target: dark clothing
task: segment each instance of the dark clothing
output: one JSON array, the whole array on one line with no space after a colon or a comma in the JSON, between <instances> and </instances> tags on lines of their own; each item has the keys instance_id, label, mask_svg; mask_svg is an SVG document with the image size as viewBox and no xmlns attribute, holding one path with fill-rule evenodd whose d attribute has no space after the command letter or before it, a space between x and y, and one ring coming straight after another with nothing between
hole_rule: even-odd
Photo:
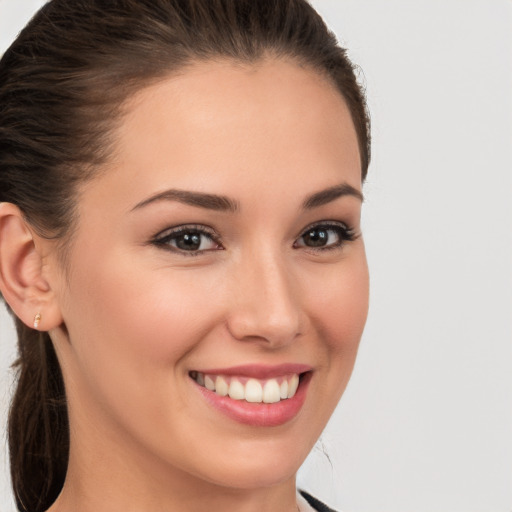
<instances>
[{"instance_id":1,"label":"dark clothing","mask_svg":"<svg viewBox=\"0 0 512 512\"><path fill-rule=\"evenodd\" d=\"M336 512L317 499L307 493L307 492L300 490L299 492L314 509L319 512Z\"/></svg>"}]
</instances>

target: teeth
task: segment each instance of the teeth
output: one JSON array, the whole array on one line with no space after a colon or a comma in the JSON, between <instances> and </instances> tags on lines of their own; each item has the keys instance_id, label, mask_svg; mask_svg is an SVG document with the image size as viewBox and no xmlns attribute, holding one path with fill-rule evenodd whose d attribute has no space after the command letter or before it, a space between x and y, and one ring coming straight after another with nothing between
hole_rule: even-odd
<instances>
[{"instance_id":1,"label":"teeth","mask_svg":"<svg viewBox=\"0 0 512 512\"><path fill-rule=\"evenodd\" d=\"M224 396L228 395L229 391L228 383L227 382L222 376L218 376L215 381L215 389L216 393L222 396Z\"/></svg>"},{"instance_id":2,"label":"teeth","mask_svg":"<svg viewBox=\"0 0 512 512\"><path fill-rule=\"evenodd\" d=\"M237 400L245 400L252 403L265 403L269 404L276 403L282 400L291 398L295 395L299 385L299 374L294 374L283 377L265 380L260 380L252 378L246 379L247 378L228 377L220 375L206 375L199 372L191 372L191 377L200 385L211 391L221 396L228 396L232 399Z\"/></svg>"},{"instance_id":3,"label":"teeth","mask_svg":"<svg viewBox=\"0 0 512 512\"><path fill-rule=\"evenodd\" d=\"M288 380L285 379L281 384L280 389L280 397L281 399L285 399L288 398Z\"/></svg>"},{"instance_id":4,"label":"teeth","mask_svg":"<svg viewBox=\"0 0 512 512\"><path fill-rule=\"evenodd\" d=\"M280 394L280 387L276 379L271 379L266 382L263 389L263 403L275 403L281 401Z\"/></svg>"},{"instance_id":5,"label":"teeth","mask_svg":"<svg viewBox=\"0 0 512 512\"><path fill-rule=\"evenodd\" d=\"M250 379L246 384L245 389L245 397L246 401L254 403L258 403L262 402L263 396L263 390L262 386L259 381L254 379Z\"/></svg>"},{"instance_id":6,"label":"teeth","mask_svg":"<svg viewBox=\"0 0 512 512\"><path fill-rule=\"evenodd\" d=\"M294 396L297 390L299 383L299 378L297 374L294 374L290 380L288 386L288 398L290 398Z\"/></svg>"},{"instance_id":7,"label":"teeth","mask_svg":"<svg viewBox=\"0 0 512 512\"><path fill-rule=\"evenodd\" d=\"M208 375L204 377L204 385L206 388L207 389L211 391L215 391L215 381ZM198 383L200 383L199 381L198 379Z\"/></svg>"},{"instance_id":8,"label":"teeth","mask_svg":"<svg viewBox=\"0 0 512 512\"><path fill-rule=\"evenodd\" d=\"M235 379L232 379L230 384L229 387L229 397L236 400L241 400L245 398L245 391L244 387L242 383Z\"/></svg>"}]
</instances>

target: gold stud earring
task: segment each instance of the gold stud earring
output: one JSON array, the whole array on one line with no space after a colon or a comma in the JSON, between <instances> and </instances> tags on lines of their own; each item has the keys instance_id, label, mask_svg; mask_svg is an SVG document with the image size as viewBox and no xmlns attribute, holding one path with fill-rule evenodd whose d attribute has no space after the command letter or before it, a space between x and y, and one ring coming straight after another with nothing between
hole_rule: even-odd
<instances>
[{"instance_id":1,"label":"gold stud earring","mask_svg":"<svg viewBox=\"0 0 512 512\"><path fill-rule=\"evenodd\" d=\"M39 313L37 313L34 318L34 324L33 322L34 329L38 329L39 324L41 320L41 314Z\"/></svg>"}]
</instances>

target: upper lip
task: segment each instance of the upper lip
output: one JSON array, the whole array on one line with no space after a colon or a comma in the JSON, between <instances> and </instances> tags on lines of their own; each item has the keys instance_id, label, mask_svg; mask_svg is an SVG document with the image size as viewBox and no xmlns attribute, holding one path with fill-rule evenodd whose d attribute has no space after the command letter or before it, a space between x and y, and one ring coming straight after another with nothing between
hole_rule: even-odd
<instances>
[{"instance_id":1,"label":"upper lip","mask_svg":"<svg viewBox=\"0 0 512 512\"><path fill-rule=\"evenodd\" d=\"M253 364L234 366L226 368L220 368L198 369L196 371L204 374L213 375L242 376L259 379L268 379L293 374L300 374L313 370L310 365L298 363L283 363L285 364L273 365L269 365Z\"/></svg>"}]
</instances>

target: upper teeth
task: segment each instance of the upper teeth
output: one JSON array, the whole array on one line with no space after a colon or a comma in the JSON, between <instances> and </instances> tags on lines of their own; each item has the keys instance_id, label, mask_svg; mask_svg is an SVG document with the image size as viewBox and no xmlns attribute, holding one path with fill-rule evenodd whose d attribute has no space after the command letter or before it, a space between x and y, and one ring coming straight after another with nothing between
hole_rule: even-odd
<instances>
[{"instance_id":1,"label":"upper teeth","mask_svg":"<svg viewBox=\"0 0 512 512\"><path fill-rule=\"evenodd\" d=\"M296 393L299 383L299 374L294 374L278 378L274 378L266 380L261 380L250 378L205 374L198 372L192 372L191 375L197 383L221 396L228 396L233 399L238 400L243 400L254 403L275 403L288 398L292 398Z\"/></svg>"}]
</instances>

